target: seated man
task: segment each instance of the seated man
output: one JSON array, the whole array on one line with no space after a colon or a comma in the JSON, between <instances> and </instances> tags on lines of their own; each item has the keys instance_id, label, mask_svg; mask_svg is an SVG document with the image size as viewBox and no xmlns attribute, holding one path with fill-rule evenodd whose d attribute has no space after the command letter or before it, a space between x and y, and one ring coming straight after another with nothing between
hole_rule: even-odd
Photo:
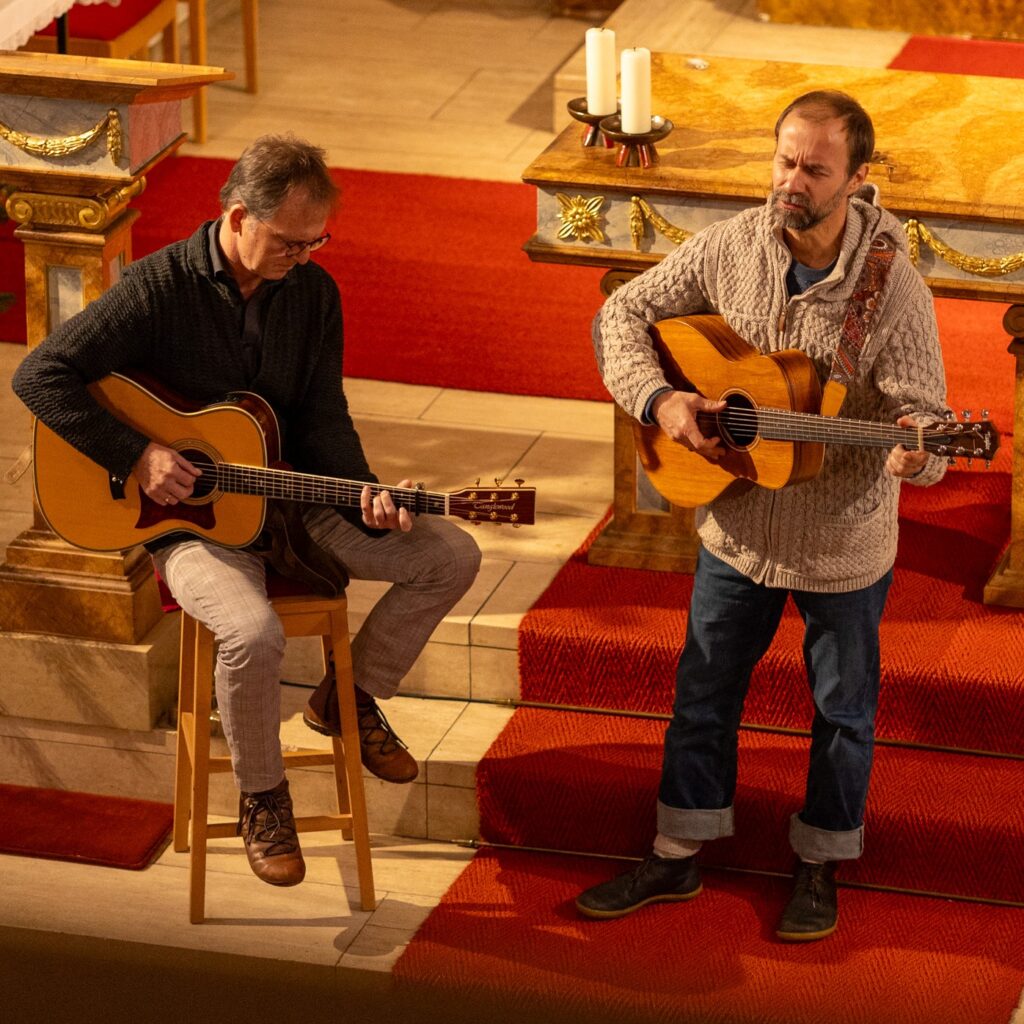
<instances>
[{"instance_id":1,"label":"seated man","mask_svg":"<svg viewBox=\"0 0 1024 1024\"><path fill-rule=\"evenodd\" d=\"M188 498L200 471L180 455L121 422L94 401L86 385L116 371L145 370L170 390L201 405L223 400L232 391L249 390L267 399L280 419L284 458L298 471L376 483L352 422L342 384L342 312L336 284L309 256L330 240L324 228L339 195L319 149L292 137L264 136L247 147L220 192L222 214L182 240L128 266L120 283L56 330L23 361L14 378L14 390L40 420L120 480L133 475L150 499L170 506ZM240 827L252 869L260 879L275 885L296 885L305 876L280 749L280 668L285 648L284 632L267 599L264 561L254 550L225 547L177 532L149 544L158 570L182 608L210 628L219 644L214 683L240 796ZM437 624L468 589L479 569L480 553L472 537L451 522L430 516L414 522L386 493L363 488L360 510L303 505L301 518L311 539L351 577L391 582L352 643L363 764L380 778L399 784L413 781L418 765L389 726L374 700L392 697ZM324 734L341 734L333 673L328 673L305 710L306 723Z\"/></svg>"},{"instance_id":2,"label":"seated man","mask_svg":"<svg viewBox=\"0 0 1024 1024\"><path fill-rule=\"evenodd\" d=\"M898 499L902 479L928 485L942 477L944 461L923 451L829 446L818 477L778 491L757 487L719 497L697 512L702 543L677 677L674 715L666 732L654 851L637 869L585 891L576 902L581 914L596 918L616 918L652 902L688 900L701 891L696 855L704 841L732 834L739 723L752 670L771 643L789 593L805 621L805 659L815 708L804 804L790 821L789 840L798 859L793 894L776 931L783 940L816 940L833 932L837 922L835 863L861 855L879 685L879 626L896 556ZM931 294L907 256L905 236L897 219L877 205L877 190L864 184L875 142L871 119L856 101L842 93L821 91L801 96L783 111L776 124L771 194L766 204L709 226L610 297L595 321L595 346L605 383L622 408L714 462L723 452L720 438L702 434L696 415L721 411L725 404L667 386L647 329L660 319L715 311L760 354L798 348L810 357L822 382L831 377L847 386L843 416L906 425L947 416L944 377Z\"/></svg>"}]
</instances>

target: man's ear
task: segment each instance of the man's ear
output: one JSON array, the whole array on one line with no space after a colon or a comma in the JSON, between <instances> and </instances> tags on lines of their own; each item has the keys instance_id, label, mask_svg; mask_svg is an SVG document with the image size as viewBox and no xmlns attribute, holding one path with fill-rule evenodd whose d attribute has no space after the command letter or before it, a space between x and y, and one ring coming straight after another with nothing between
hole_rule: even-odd
<instances>
[{"instance_id":1,"label":"man's ear","mask_svg":"<svg viewBox=\"0 0 1024 1024\"><path fill-rule=\"evenodd\" d=\"M235 203L230 207L225 216L232 233L241 233L243 222L248 213L245 207L240 203Z\"/></svg>"},{"instance_id":2,"label":"man's ear","mask_svg":"<svg viewBox=\"0 0 1024 1024\"><path fill-rule=\"evenodd\" d=\"M847 197L854 195L865 182L869 169L869 164L865 162L858 169L849 180L846 192Z\"/></svg>"}]
</instances>

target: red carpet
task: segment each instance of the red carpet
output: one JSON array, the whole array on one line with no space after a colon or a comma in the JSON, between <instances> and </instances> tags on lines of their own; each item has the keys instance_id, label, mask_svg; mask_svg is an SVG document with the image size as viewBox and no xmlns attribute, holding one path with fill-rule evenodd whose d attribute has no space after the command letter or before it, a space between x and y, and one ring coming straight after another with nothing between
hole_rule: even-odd
<instances>
[{"instance_id":1,"label":"red carpet","mask_svg":"<svg viewBox=\"0 0 1024 1024\"><path fill-rule=\"evenodd\" d=\"M520 708L477 769L477 790L482 838L498 844L619 856L640 856L649 851L655 832L655 809L665 722L645 719ZM1019 798L1024 768L1022 761L879 745L876 754L865 827L867 835L863 857L842 867L843 879L874 885L1024 904L1024 878L1019 868L1019 851L1024 848L1024 809ZM803 737L745 730L741 731L735 836L709 843L701 858L710 865L789 873L794 858L788 843L788 818L801 808L810 740Z\"/></svg>"},{"instance_id":2,"label":"red carpet","mask_svg":"<svg viewBox=\"0 0 1024 1024\"><path fill-rule=\"evenodd\" d=\"M935 36L912 36L888 66L890 69L1002 77L1024 77L1024 45L1019 42L986 40L973 40Z\"/></svg>"},{"instance_id":3,"label":"red carpet","mask_svg":"<svg viewBox=\"0 0 1024 1024\"><path fill-rule=\"evenodd\" d=\"M598 922L579 919L571 904L580 889L611 876L622 864L515 852L482 851L444 897L395 967L394 976L400 987L447 995L454 1005L471 1008L475 1020L604 1024L926 1024L1007 1024L1017 1004L1024 969L1024 945L1020 940L1024 911L846 889L842 893L842 921L839 933L822 943L786 945L774 939L774 927L787 895L786 883L773 879L707 871L704 892L691 903L648 908L620 921Z\"/></svg>"},{"instance_id":4,"label":"red carpet","mask_svg":"<svg viewBox=\"0 0 1024 1024\"><path fill-rule=\"evenodd\" d=\"M0 852L137 870L145 868L159 852L172 826L173 807L169 804L83 793L0 784Z\"/></svg>"}]
</instances>

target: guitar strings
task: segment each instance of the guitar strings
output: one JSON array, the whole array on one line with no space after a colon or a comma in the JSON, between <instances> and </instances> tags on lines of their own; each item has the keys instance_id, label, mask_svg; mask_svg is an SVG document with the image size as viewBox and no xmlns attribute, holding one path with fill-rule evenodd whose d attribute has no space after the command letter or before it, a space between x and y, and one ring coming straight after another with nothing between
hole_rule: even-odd
<instances>
[{"instance_id":1,"label":"guitar strings","mask_svg":"<svg viewBox=\"0 0 1024 1024\"><path fill-rule=\"evenodd\" d=\"M908 441L908 447L917 448L919 435L917 429L861 420L824 418L816 414L795 412L790 410L729 408L720 413L698 413L697 423L705 427L723 424L771 439L819 441L825 443L863 444L870 446L889 446ZM926 448L940 448L942 453L951 448L961 448L964 452L977 446L979 424L958 424L925 428L920 435Z\"/></svg>"},{"instance_id":2,"label":"guitar strings","mask_svg":"<svg viewBox=\"0 0 1024 1024\"><path fill-rule=\"evenodd\" d=\"M237 493L249 493L321 504L359 505L363 488L369 486L373 496L387 490L398 507L404 507L411 511L422 510L433 512L446 513L449 495L412 488L401 488L274 469L269 467L255 467L192 459L191 464L202 471L210 471L222 489Z\"/></svg>"}]
</instances>

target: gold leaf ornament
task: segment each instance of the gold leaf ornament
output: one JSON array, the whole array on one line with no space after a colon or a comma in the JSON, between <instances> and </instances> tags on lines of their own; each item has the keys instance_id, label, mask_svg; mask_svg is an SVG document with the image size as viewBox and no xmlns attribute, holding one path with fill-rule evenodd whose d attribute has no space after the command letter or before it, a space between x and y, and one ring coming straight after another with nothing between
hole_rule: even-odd
<instances>
[{"instance_id":1,"label":"gold leaf ornament","mask_svg":"<svg viewBox=\"0 0 1024 1024\"><path fill-rule=\"evenodd\" d=\"M123 151L123 132L118 111L112 107L95 126L80 133L59 137L32 136L0 123L0 138L22 151L32 155L53 158L60 158L75 154L85 148L95 139L105 133L108 152L114 163L119 162Z\"/></svg>"},{"instance_id":2,"label":"gold leaf ornament","mask_svg":"<svg viewBox=\"0 0 1024 1024\"><path fill-rule=\"evenodd\" d=\"M945 244L917 219L910 218L905 225L911 262L916 266L920 256L920 248L922 244L926 245L943 261L959 270L973 275L992 277L1003 276L1024 268L1024 252L1013 253L1002 257L991 258L972 256L961 252Z\"/></svg>"},{"instance_id":3,"label":"gold leaf ornament","mask_svg":"<svg viewBox=\"0 0 1024 1024\"><path fill-rule=\"evenodd\" d=\"M559 204L559 218L562 224L557 237L564 240L572 238L576 240L602 242L606 239L598 224L601 210L605 200L603 196L597 196L586 199L581 195L571 197L557 192L555 197Z\"/></svg>"}]
</instances>

